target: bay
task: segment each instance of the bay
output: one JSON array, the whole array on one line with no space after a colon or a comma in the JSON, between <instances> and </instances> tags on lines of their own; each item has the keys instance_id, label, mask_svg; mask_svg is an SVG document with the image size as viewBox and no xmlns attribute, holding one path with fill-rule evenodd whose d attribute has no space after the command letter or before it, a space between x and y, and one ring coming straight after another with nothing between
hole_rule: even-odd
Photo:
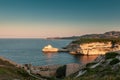
<instances>
[{"instance_id":1,"label":"bay","mask_svg":"<svg viewBox=\"0 0 120 80\"><path fill-rule=\"evenodd\" d=\"M60 64L60 65L72 63L79 63L81 64L86 63L90 61L91 61L97 57L95 56L78 56L72 55L66 52L54 53L44 53L42 52L42 48L47 45L50 44L55 47L57 48L61 48L67 46L72 40L61 39L57 40L40 39L0 39L0 56L2 56L11 60L17 63L22 64L31 64L36 66L45 65L51 65Z\"/></svg>"}]
</instances>

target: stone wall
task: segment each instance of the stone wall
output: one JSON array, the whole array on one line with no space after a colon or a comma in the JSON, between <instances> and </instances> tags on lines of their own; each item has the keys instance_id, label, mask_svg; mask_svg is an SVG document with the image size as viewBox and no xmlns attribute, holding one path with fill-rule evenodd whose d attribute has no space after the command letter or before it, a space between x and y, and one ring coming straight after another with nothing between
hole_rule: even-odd
<instances>
[{"instance_id":1,"label":"stone wall","mask_svg":"<svg viewBox=\"0 0 120 80\"><path fill-rule=\"evenodd\" d=\"M66 67L66 76L68 76L74 73L75 73L84 67L83 65L75 63L70 63L72 64L67 64Z\"/></svg>"}]
</instances>

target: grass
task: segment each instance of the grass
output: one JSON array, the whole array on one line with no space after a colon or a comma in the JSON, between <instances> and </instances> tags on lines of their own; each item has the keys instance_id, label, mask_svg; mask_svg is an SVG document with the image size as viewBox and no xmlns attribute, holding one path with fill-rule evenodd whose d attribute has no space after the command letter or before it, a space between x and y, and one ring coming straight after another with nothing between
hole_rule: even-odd
<instances>
[{"instance_id":1,"label":"grass","mask_svg":"<svg viewBox=\"0 0 120 80\"><path fill-rule=\"evenodd\" d=\"M36 79L31 76L23 69L22 68L18 68L12 64L7 61L2 61L4 60L0 59L0 80L12 80L16 79L25 80L38 80Z\"/></svg>"},{"instance_id":2,"label":"grass","mask_svg":"<svg viewBox=\"0 0 120 80\"><path fill-rule=\"evenodd\" d=\"M101 66L99 66L93 69L90 69L91 68L87 69L87 73L84 74L84 75L77 78L74 77L71 78L71 77L68 77L63 80L120 80L120 70L118 69L118 71L117 72L112 70L112 67L111 66L106 66L105 68ZM120 67L119 68L120 68Z\"/></svg>"},{"instance_id":3,"label":"grass","mask_svg":"<svg viewBox=\"0 0 120 80\"><path fill-rule=\"evenodd\" d=\"M34 78L30 76L27 72L22 69L20 69L13 67L0 67L0 80L3 79L7 79L5 80L10 79L15 79L15 78L23 80L25 79L29 79L29 78L34 80Z\"/></svg>"},{"instance_id":4,"label":"grass","mask_svg":"<svg viewBox=\"0 0 120 80\"><path fill-rule=\"evenodd\" d=\"M86 68L83 70L87 70L87 72L83 75L77 78L74 77L76 76L72 77L67 77L63 80L120 80L120 66L116 66L119 68L115 68L115 69L114 71L112 66L114 64L118 63L118 59L114 58L113 58L112 62L111 60L112 65L106 65L100 65L95 68L92 69L88 67L91 67L89 66L96 64L94 63L88 63Z\"/></svg>"}]
</instances>

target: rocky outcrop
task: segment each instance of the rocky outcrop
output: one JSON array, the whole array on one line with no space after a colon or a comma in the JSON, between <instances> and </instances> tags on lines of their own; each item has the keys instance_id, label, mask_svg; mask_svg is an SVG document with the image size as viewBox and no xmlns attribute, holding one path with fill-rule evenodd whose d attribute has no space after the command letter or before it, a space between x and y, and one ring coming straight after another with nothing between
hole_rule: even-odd
<instances>
[{"instance_id":1,"label":"rocky outcrop","mask_svg":"<svg viewBox=\"0 0 120 80\"><path fill-rule=\"evenodd\" d=\"M39 66L33 66L29 64L24 66L28 67L27 68L27 70L30 70L30 73L39 75L43 77L51 77L56 76L56 70L61 66L63 65L53 65Z\"/></svg>"},{"instance_id":2,"label":"rocky outcrop","mask_svg":"<svg viewBox=\"0 0 120 80\"><path fill-rule=\"evenodd\" d=\"M117 43L113 45L110 41L106 42L92 42L88 43L76 44L72 43L67 47L69 50L71 54L78 54L91 55L97 55L104 54L108 52L120 50L120 43Z\"/></svg>"},{"instance_id":3,"label":"rocky outcrop","mask_svg":"<svg viewBox=\"0 0 120 80\"><path fill-rule=\"evenodd\" d=\"M58 52L58 48L55 48L50 45L45 46L42 50L42 51L46 53L53 52Z\"/></svg>"},{"instance_id":4,"label":"rocky outcrop","mask_svg":"<svg viewBox=\"0 0 120 80\"><path fill-rule=\"evenodd\" d=\"M73 74L69 77L68 77L63 80L119 80L120 78L120 72L119 74L120 70L120 51L115 51L117 52L109 52L104 55L101 55L96 58L93 62L85 64L83 68L78 71L78 72Z\"/></svg>"}]
</instances>

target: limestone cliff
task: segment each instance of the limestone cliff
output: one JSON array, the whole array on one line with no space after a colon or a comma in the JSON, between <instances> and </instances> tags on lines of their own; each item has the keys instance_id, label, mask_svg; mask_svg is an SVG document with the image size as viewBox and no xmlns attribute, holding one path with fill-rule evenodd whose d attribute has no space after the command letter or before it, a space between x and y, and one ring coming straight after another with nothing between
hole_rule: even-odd
<instances>
[{"instance_id":1,"label":"limestone cliff","mask_svg":"<svg viewBox=\"0 0 120 80\"><path fill-rule=\"evenodd\" d=\"M72 54L79 54L90 55L94 55L105 54L107 52L120 50L120 42L117 40L111 41L113 40L103 40L99 41L101 40L91 41L89 39L89 42L87 42L84 40L85 41L81 43L80 41L80 43L76 42L77 43L73 42L67 46L67 48L70 52Z\"/></svg>"}]
</instances>

